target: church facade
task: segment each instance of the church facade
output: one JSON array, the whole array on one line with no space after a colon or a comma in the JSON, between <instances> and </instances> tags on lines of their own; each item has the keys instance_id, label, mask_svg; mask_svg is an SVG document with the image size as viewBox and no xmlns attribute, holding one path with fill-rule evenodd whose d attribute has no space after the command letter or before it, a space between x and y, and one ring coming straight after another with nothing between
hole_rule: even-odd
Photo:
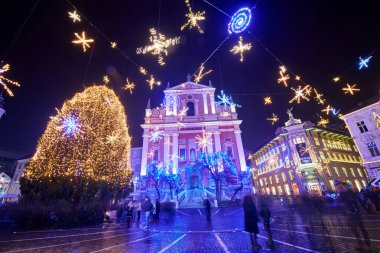
<instances>
[{"instance_id":1,"label":"church facade","mask_svg":"<svg viewBox=\"0 0 380 253\"><path fill-rule=\"evenodd\" d=\"M197 170L188 165L194 164L202 152L212 153L219 152L225 152L232 160L235 166L237 175L247 172L247 169L240 129L242 121L238 119L236 109L237 105L233 103L231 98L222 93L216 99L215 94L215 89L210 83L208 86L192 82L189 80L172 88L168 86L164 93L164 103L152 109L149 102L145 112L144 124L140 125L143 129L143 142L140 178L145 179L141 188L152 198L169 199L175 199L180 206L197 206L202 198L207 195L211 197L215 196L215 184L208 170ZM175 193L165 190L165 183L149 180L149 167L152 162L166 169L168 173L180 179L180 184ZM234 187L225 185L222 196L227 200ZM158 198L155 189L157 184L162 192Z\"/></svg>"}]
</instances>

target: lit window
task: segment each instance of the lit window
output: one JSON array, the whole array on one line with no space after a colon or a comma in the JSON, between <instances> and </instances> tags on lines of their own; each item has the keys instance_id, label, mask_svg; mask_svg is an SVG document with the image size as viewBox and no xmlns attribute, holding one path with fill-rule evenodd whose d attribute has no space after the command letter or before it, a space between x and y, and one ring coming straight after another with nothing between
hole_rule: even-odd
<instances>
[{"instance_id":1,"label":"lit window","mask_svg":"<svg viewBox=\"0 0 380 253\"><path fill-rule=\"evenodd\" d=\"M366 183L365 180L362 180L362 183L364 187L366 187Z\"/></svg>"},{"instance_id":2,"label":"lit window","mask_svg":"<svg viewBox=\"0 0 380 253\"><path fill-rule=\"evenodd\" d=\"M286 182L286 176L284 171L282 174L282 178L283 182Z\"/></svg>"},{"instance_id":3,"label":"lit window","mask_svg":"<svg viewBox=\"0 0 380 253\"><path fill-rule=\"evenodd\" d=\"M264 180L260 179L260 184L261 188L263 185L263 181Z\"/></svg>"},{"instance_id":4,"label":"lit window","mask_svg":"<svg viewBox=\"0 0 380 253\"><path fill-rule=\"evenodd\" d=\"M276 190L274 186L272 186L272 194L275 195L276 195Z\"/></svg>"},{"instance_id":5,"label":"lit window","mask_svg":"<svg viewBox=\"0 0 380 253\"><path fill-rule=\"evenodd\" d=\"M359 121L361 122L357 122L357 125L361 133L368 132L368 129L365 124L364 121Z\"/></svg>"},{"instance_id":6,"label":"lit window","mask_svg":"<svg viewBox=\"0 0 380 253\"><path fill-rule=\"evenodd\" d=\"M227 146L226 149L227 153L229 157L233 158L233 150L231 146Z\"/></svg>"},{"instance_id":7,"label":"lit window","mask_svg":"<svg viewBox=\"0 0 380 253\"><path fill-rule=\"evenodd\" d=\"M369 150L372 157L380 156L380 153L375 142L373 141L368 143L367 144L368 150Z\"/></svg>"},{"instance_id":8,"label":"lit window","mask_svg":"<svg viewBox=\"0 0 380 253\"><path fill-rule=\"evenodd\" d=\"M334 167L334 169L337 177L338 176L339 178L339 172L337 167Z\"/></svg>"},{"instance_id":9,"label":"lit window","mask_svg":"<svg viewBox=\"0 0 380 253\"><path fill-rule=\"evenodd\" d=\"M316 145L320 145L320 143L318 137L314 137L314 141Z\"/></svg>"},{"instance_id":10,"label":"lit window","mask_svg":"<svg viewBox=\"0 0 380 253\"><path fill-rule=\"evenodd\" d=\"M342 169L345 176L348 177L348 174L346 168L343 167Z\"/></svg>"},{"instance_id":11,"label":"lit window","mask_svg":"<svg viewBox=\"0 0 380 253\"><path fill-rule=\"evenodd\" d=\"M273 184L272 180L272 176L269 177L270 184Z\"/></svg>"},{"instance_id":12,"label":"lit window","mask_svg":"<svg viewBox=\"0 0 380 253\"><path fill-rule=\"evenodd\" d=\"M159 150L154 150L154 154L153 159L154 161L158 161L159 159Z\"/></svg>"},{"instance_id":13,"label":"lit window","mask_svg":"<svg viewBox=\"0 0 380 253\"><path fill-rule=\"evenodd\" d=\"M276 183L278 184L279 182L279 178L277 174L275 176Z\"/></svg>"},{"instance_id":14,"label":"lit window","mask_svg":"<svg viewBox=\"0 0 380 253\"><path fill-rule=\"evenodd\" d=\"M179 159L182 161L186 161L186 149L182 148L179 150Z\"/></svg>"},{"instance_id":15,"label":"lit window","mask_svg":"<svg viewBox=\"0 0 380 253\"><path fill-rule=\"evenodd\" d=\"M358 173L360 177L363 177L361 169L357 169Z\"/></svg>"},{"instance_id":16,"label":"lit window","mask_svg":"<svg viewBox=\"0 0 380 253\"><path fill-rule=\"evenodd\" d=\"M329 177L331 177L331 173L329 167L326 167L326 171Z\"/></svg>"},{"instance_id":17,"label":"lit window","mask_svg":"<svg viewBox=\"0 0 380 253\"><path fill-rule=\"evenodd\" d=\"M321 151L319 151L320 157L322 160L325 160L326 158L323 152Z\"/></svg>"},{"instance_id":18,"label":"lit window","mask_svg":"<svg viewBox=\"0 0 380 253\"><path fill-rule=\"evenodd\" d=\"M293 171L290 170L289 172L289 176L292 181L294 178Z\"/></svg>"},{"instance_id":19,"label":"lit window","mask_svg":"<svg viewBox=\"0 0 380 253\"><path fill-rule=\"evenodd\" d=\"M281 186L279 186L277 187L278 191L278 195L283 195L283 192Z\"/></svg>"},{"instance_id":20,"label":"lit window","mask_svg":"<svg viewBox=\"0 0 380 253\"><path fill-rule=\"evenodd\" d=\"M333 180L329 180L330 186L333 191L335 191L335 186Z\"/></svg>"},{"instance_id":21,"label":"lit window","mask_svg":"<svg viewBox=\"0 0 380 253\"><path fill-rule=\"evenodd\" d=\"M288 184L286 184L285 183L284 188L286 195L290 196L291 194L290 189Z\"/></svg>"},{"instance_id":22,"label":"lit window","mask_svg":"<svg viewBox=\"0 0 380 253\"><path fill-rule=\"evenodd\" d=\"M354 172L353 168L350 168L351 173L353 177L356 177Z\"/></svg>"}]
</instances>

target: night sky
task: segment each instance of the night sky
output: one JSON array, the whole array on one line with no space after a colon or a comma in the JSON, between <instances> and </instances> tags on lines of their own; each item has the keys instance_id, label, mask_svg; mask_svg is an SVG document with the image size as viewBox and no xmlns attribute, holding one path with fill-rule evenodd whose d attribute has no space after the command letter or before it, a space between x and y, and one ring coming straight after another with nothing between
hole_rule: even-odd
<instances>
[{"instance_id":1,"label":"night sky","mask_svg":"<svg viewBox=\"0 0 380 253\"><path fill-rule=\"evenodd\" d=\"M163 90L168 82L173 86L186 81L186 75L194 72L227 35L227 26L229 18L201 0L191 0L194 11L206 10L205 34L200 34L195 30L180 31L180 27L186 21L185 14L187 10L184 0L161 0L161 11L159 16L159 0L134 1L116 0L99 1L87 0L73 1L74 5L102 32L110 39L118 42L118 46L139 65L144 66L162 81L163 85L151 91L135 66L109 45L95 29L86 22L73 23L66 14L73 8L64 0L41 0L12 47L12 42L36 1L28 0L6 0L1 3L1 21L0 60L6 57L4 62L12 65L7 77L20 82L23 87L13 89L15 97L5 95L7 115L0 120L0 146L32 154L51 116L55 114L55 108L60 108L64 101L94 82L101 82L103 74L111 75L112 82L108 85L113 88L125 106L133 146L141 146L144 109L150 97L153 106L159 105L163 98ZM219 94L221 88L228 94L232 94L234 101L243 107L238 109L239 117L242 121L244 149L252 150L268 137L287 120L286 109L291 107L288 102L291 97L289 90L277 84L279 63L270 55L269 50L290 69L322 92L331 104L343 112L378 93L380 81L380 53L376 50L368 68L360 72L355 65L359 56L366 56L380 45L380 16L377 1L315 1L295 0L290 1L260 0L253 12L253 19L249 29L251 34L243 33L244 40L252 43L252 51L245 54L245 62L239 63L239 57L228 52L238 40L238 35L233 35L207 63L206 68L215 70L202 81L207 84L210 79ZM181 36L181 43L171 51L164 67L158 66L156 57L149 55L136 55L136 48L148 44L149 28L158 27L168 37ZM322 107L313 102L292 105L295 117L315 122ZM256 1L220 0L209 0L231 15L240 7L253 6ZM80 46L73 45L74 33L84 31L96 40L94 47L83 53ZM362 90L355 96L344 95L340 89L347 83L356 83ZM120 89L126 77L135 82L136 86L133 96ZM270 117L273 111L280 116L280 122L273 126L264 118ZM264 95L272 95L272 107L262 105ZM345 72L339 84L331 83L333 77ZM330 122L339 122L339 119L330 117Z\"/></svg>"}]
</instances>

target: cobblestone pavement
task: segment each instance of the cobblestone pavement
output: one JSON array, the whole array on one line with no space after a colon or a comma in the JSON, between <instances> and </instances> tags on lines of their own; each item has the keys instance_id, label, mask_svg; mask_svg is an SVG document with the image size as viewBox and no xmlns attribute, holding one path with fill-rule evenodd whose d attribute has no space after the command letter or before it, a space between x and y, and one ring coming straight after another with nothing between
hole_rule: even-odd
<instances>
[{"instance_id":1,"label":"cobblestone pavement","mask_svg":"<svg viewBox=\"0 0 380 253\"><path fill-rule=\"evenodd\" d=\"M244 230L243 211L241 207L225 208L217 208L212 210L212 221L207 223L204 209L183 209L176 211L174 217L162 212L159 222L152 222L147 230L144 223L133 222L131 228L127 228L125 223L117 225L112 223L99 226L69 229L30 231L4 231L0 233L0 252L104 252L177 253L181 252L196 253L278 252L380 252L380 214L373 215L363 214L359 216L346 213L339 208L321 213L311 210L305 210L301 211L296 208L286 207L276 205L271 207L273 216L272 231L276 247L272 250L266 246L267 234L260 222L259 244L263 247L253 250L250 244L249 236ZM361 240L364 230L369 234L369 240Z\"/></svg>"}]
</instances>

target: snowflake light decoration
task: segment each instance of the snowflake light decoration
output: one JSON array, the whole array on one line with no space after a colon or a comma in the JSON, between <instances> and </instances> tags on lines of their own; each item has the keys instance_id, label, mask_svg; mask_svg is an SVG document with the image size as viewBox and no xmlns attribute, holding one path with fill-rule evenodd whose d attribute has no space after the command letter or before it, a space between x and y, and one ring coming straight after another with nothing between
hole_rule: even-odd
<instances>
[{"instance_id":1,"label":"snowflake light decoration","mask_svg":"<svg viewBox=\"0 0 380 253\"><path fill-rule=\"evenodd\" d=\"M364 68L368 68L368 66L369 62L372 57L373 56L368 56L368 57L363 59L360 57L359 56L359 61L358 66L359 70L363 69Z\"/></svg>"},{"instance_id":2,"label":"snowflake light decoration","mask_svg":"<svg viewBox=\"0 0 380 253\"><path fill-rule=\"evenodd\" d=\"M301 147L300 150L300 156L304 156L307 152L308 153L313 150L313 147L311 146L304 146L306 147Z\"/></svg>"},{"instance_id":3,"label":"snowflake light decoration","mask_svg":"<svg viewBox=\"0 0 380 253\"><path fill-rule=\"evenodd\" d=\"M152 149L150 149L147 155L148 159L153 159L154 155L154 150Z\"/></svg>"},{"instance_id":4,"label":"snowflake light decoration","mask_svg":"<svg viewBox=\"0 0 380 253\"><path fill-rule=\"evenodd\" d=\"M106 143L108 143L112 144L118 141L119 140L119 136L114 134L110 135L109 134L106 138Z\"/></svg>"},{"instance_id":5,"label":"snowflake light decoration","mask_svg":"<svg viewBox=\"0 0 380 253\"><path fill-rule=\"evenodd\" d=\"M185 107L183 108L179 111L179 112L177 116L178 116L180 120L182 120L184 116L188 115L187 114L188 109L189 111L189 107Z\"/></svg>"},{"instance_id":6,"label":"snowflake light decoration","mask_svg":"<svg viewBox=\"0 0 380 253\"><path fill-rule=\"evenodd\" d=\"M356 86L356 84L353 84L352 86L349 84L347 84L347 87L341 89L346 92L343 94L351 93L349 94L354 95L354 92L360 91L360 89L359 88L355 88Z\"/></svg>"},{"instance_id":7,"label":"snowflake light decoration","mask_svg":"<svg viewBox=\"0 0 380 253\"><path fill-rule=\"evenodd\" d=\"M105 84L108 84L110 81L109 77L107 76L109 75L107 75L103 76L103 79L102 79Z\"/></svg>"},{"instance_id":8,"label":"snowflake light decoration","mask_svg":"<svg viewBox=\"0 0 380 253\"><path fill-rule=\"evenodd\" d=\"M323 97L323 94L319 93L318 92L314 87L314 92L315 96L314 99L316 100L318 104L324 105L324 104L326 100L326 99L321 98Z\"/></svg>"},{"instance_id":9,"label":"snowflake light decoration","mask_svg":"<svg viewBox=\"0 0 380 253\"><path fill-rule=\"evenodd\" d=\"M164 133L164 131L160 130L157 128L155 130L150 133L150 136L149 141L151 141L155 142L161 139L162 139L162 137Z\"/></svg>"},{"instance_id":10,"label":"snowflake light decoration","mask_svg":"<svg viewBox=\"0 0 380 253\"><path fill-rule=\"evenodd\" d=\"M307 98L308 90L310 87L311 86L307 85L304 87L298 86L297 90L292 87L291 88L295 93L294 97L288 102L290 103L294 103L292 102L297 101L297 103L300 103L301 101L301 99L303 99L307 101L309 101L309 100L308 96Z\"/></svg>"},{"instance_id":11,"label":"snowflake light decoration","mask_svg":"<svg viewBox=\"0 0 380 253\"><path fill-rule=\"evenodd\" d=\"M228 25L228 30L229 34L235 33L235 34L243 32L249 25L251 20L251 10L248 8L241 8L232 16L230 21Z\"/></svg>"},{"instance_id":12,"label":"snowflake light decoration","mask_svg":"<svg viewBox=\"0 0 380 253\"><path fill-rule=\"evenodd\" d=\"M9 96L14 96L13 92L11 90L8 86L7 84L9 84L13 85L17 87L20 87L20 85L18 82L14 81L13 81L9 79L4 76L4 73L10 70L10 66L8 63L0 68L0 85L2 85L3 89L6 91Z\"/></svg>"},{"instance_id":13,"label":"snowflake light decoration","mask_svg":"<svg viewBox=\"0 0 380 253\"><path fill-rule=\"evenodd\" d=\"M273 125L279 120L279 118L276 114L272 113L272 117L271 118L267 118L265 119L272 122L272 126Z\"/></svg>"},{"instance_id":14,"label":"snowflake light decoration","mask_svg":"<svg viewBox=\"0 0 380 253\"><path fill-rule=\"evenodd\" d=\"M325 119L320 116L320 119L317 123L318 126L326 127L329 123L329 120L327 119Z\"/></svg>"},{"instance_id":15,"label":"snowflake light decoration","mask_svg":"<svg viewBox=\"0 0 380 253\"><path fill-rule=\"evenodd\" d=\"M380 129L380 115L376 112L372 112L372 115L376 123L377 128Z\"/></svg>"},{"instance_id":16,"label":"snowflake light decoration","mask_svg":"<svg viewBox=\"0 0 380 253\"><path fill-rule=\"evenodd\" d=\"M203 73L204 69L204 64L202 63L199 69L197 74L194 75L195 78L194 79L195 82L198 83L199 83L204 76L211 73L214 70L209 70Z\"/></svg>"},{"instance_id":17,"label":"snowflake light decoration","mask_svg":"<svg viewBox=\"0 0 380 253\"><path fill-rule=\"evenodd\" d=\"M81 44L83 49L83 52L86 52L88 47L89 49L90 47L90 43L93 43L95 39L87 38L85 32L83 31L81 35L81 37L78 33L74 33L74 34L77 39L72 41L73 44Z\"/></svg>"},{"instance_id":18,"label":"snowflake light decoration","mask_svg":"<svg viewBox=\"0 0 380 253\"><path fill-rule=\"evenodd\" d=\"M139 72L143 75L147 75L148 74L147 70L143 67L139 67Z\"/></svg>"},{"instance_id":19,"label":"snowflake light decoration","mask_svg":"<svg viewBox=\"0 0 380 253\"><path fill-rule=\"evenodd\" d=\"M157 55L158 57L158 63L161 65L165 65L164 59L165 58L163 57L168 55L168 47L176 45L180 43L180 38L178 37L171 38L167 39L166 38L163 34L157 32L155 28L152 28L149 30L151 35L149 39L152 44L144 47L137 48L136 53L139 54L145 54L149 53L153 55Z\"/></svg>"},{"instance_id":20,"label":"snowflake light decoration","mask_svg":"<svg viewBox=\"0 0 380 253\"><path fill-rule=\"evenodd\" d=\"M82 132L81 130L81 126L77 117L73 115L70 116L61 120L61 125L57 127L59 130L63 130L63 133L67 136L74 136L77 134Z\"/></svg>"},{"instance_id":21,"label":"snowflake light decoration","mask_svg":"<svg viewBox=\"0 0 380 253\"><path fill-rule=\"evenodd\" d=\"M128 78L127 77L126 82L125 86L121 89L125 90L129 90L130 94L133 94L133 89L135 88L135 84L133 82L129 82Z\"/></svg>"},{"instance_id":22,"label":"snowflake light decoration","mask_svg":"<svg viewBox=\"0 0 380 253\"><path fill-rule=\"evenodd\" d=\"M328 105L322 110L321 111L326 113L326 115L329 115L330 113L331 112L335 109L333 108L329 105Z\"/></svg>"},{"instance_id":23,"label":"snowflake light decoration","mask_svg":"<svg viewBox=\"0 0 380 253\"><path fill-rule=\"evenodd\" d=\"M160 86L161 84L161 82L155 79L155 78L152 74L151 76L150 74L149 79L146 80L148 83L151 90L154 88L154 85Z\"/></svg>"},{"instance_id":24,"label":"snowflake light decoration","mask_svg":"<svg viewBox=\"0 0 380 253\"><path fill-rule=\"evenodd\" d=\"M333 78L333 81L336 83L340 81L340 77L338 76L337 76Z\"/></svg>"},{"instance_id":25,"label":"snowflake light decoration","mask_svg":"<svg viewBox=\"0 0 380 253\"><path fill-rule=\"evenodd\" d=\"M287 79L288 81L290 78L290 77L287 73L286 75L286 70L285 66L279 66L280 70L279 72L280 76L277 80L278 84L284 83L282 84L286 87L288 87Z\"/></svg>"},{"instance_id":26,"label":"snowflake light decoration","mask_svg":"<svg viewBox=\"0 0 380 253\"><path fill-rule=\"evenodd\" d=\"M223 90L221 90L221 94L216 96L220 100L216 102L214 102L218 105L223 105L224 107L231 106L235 106L240 107L240 105L233 103L232 97L225 94Z\"/></svg>"},{"instance_id":27,"label":"snowflake light decoration","mask_svg":"<svg viewBox=\"0 0 380 253\"><path fill-rule=\"evenodd\" d=\"M111 46L111 48L116 48L117 46L117 42L110 42Z\"/></svg>"},{"instance_id":28,"label":"snowflake light decoration","mask_svg":"<svg viewBox=\"0 0 380 253\"><path fill-rule=\"evenodd\" d=\"M301 77L297 75L295 76L295 80L300 81L301 79Z\"/></svg>"},{"instance_id":29,"label":"snowflake light decoration","mask_svg":"<svg viewBox=\"0 0 380 253\"><path fill-rule=\"evenodd\" d=\"M76 21L81 22L81 18L79 14L78 14L76 10L72 11L74 12L68 12L69 18L71 18L73 21L74 24Z\"/></svg>"},{"instance_id":30,"label":"snowflake light decoration","mask_svg":"<svg viewBox=\"0 0 380 253\"><path fill-rule=\"evenodd\" d=\"M185 15L188 19L188 21L181 27L181 31L183 31L188 25L189 29L195 28L193 27L197 28L200 33L204 33L204 31L203 31L198 23L200 21L206 20L205 19L204 14L205 16L205 11L193 13L189 0L185 0L186 6L187 4L188 10L189 12Z\"/></svg>"},{"instance_id":31,"label":"snowflake light decoration","mask_svg":"<svg viewBox=\"0 0 380 253\"><path fill-rule=\"evenodd\" d=\"M240 61L243 62L244 60L244 55L243 55L245 51L247 51L251 50L252 46L251 43L243 44L243 39L240 35L238 44L233 47L230 51L231 52L234 54L240 54Z\"/></svg>"},{"instance_id":32,"label":"snowflake light decoration","mask_svg":"<svg viewBox=\"0 0 380 253\"><path fill-rule=\"evenodd\" d=\"M198 150L201 149L202 149L203 152L206 151L208 145L212 145L213 144L212 137L211 139L212 134L210 133L206 133L204 129L202 131L202 136L197 135L195 138L198 146Z\"/></svg>"},{"instance_id":33,"label":"snowflake light decoration","mask_svg":"<svg viewBox=\"0 0 380 253\"><path fill-rule=\"evenodd\" d=\"M266 97L264 97L264 105L268 105L272 104L272 101L270 96Z\"/></svg>"}]
</instances>

